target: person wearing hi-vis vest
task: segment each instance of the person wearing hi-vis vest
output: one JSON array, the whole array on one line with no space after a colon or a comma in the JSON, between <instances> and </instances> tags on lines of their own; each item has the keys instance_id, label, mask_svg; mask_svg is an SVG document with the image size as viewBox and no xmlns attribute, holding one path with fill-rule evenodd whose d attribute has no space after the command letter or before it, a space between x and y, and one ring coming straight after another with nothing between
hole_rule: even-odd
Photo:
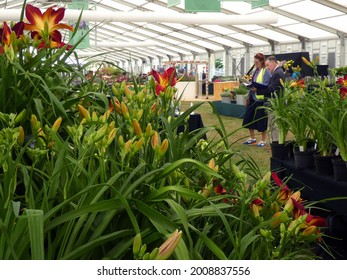
<instances>
[{"instance_id":1,"label":"person wearing hi-vis vest","mask_svg":"<svg viewBox=\"0 0 347 280\"><path fill-rule=\"evenodd\" d=\"M265 61L265 65L272 75L268 87L263 89L255 88L250 89L257 95L263 95L265 101L270 98L274 98L273 93L280 93L283 89L283 81L285 80L285 76L284 72L282 68L278 63L277 59L273 56L268 56ZM270 113L268 116L268 122L270 129L270 143L278 141L278 130L276 124L273 120L273 114Z\"/></svg>"},{"instance_id":2,"label":"person wearing hi-vis vest","mask_svg":"<svg viewBox=\"0 0 347 280\"><path fill-rule=\"evenodd\" d=\"M249 129L250 138L246 140L243 144L248 145L255 145L258 147L263 147L266 145L267 129L267 124L268 122L266 113L263 107L264 103L264 96L256 94L254 91L250 90L247 97L246 107L246 111L244 117L242 126ZM254 63L255 69L253 73L251 82L258 85L262 85L265 87L268 85L271 77L271 73L265 66L265 56L261 53L257 53L254 57ZM257 143L255 136L255 130L261 133L262 140Z\"/></svg>"}]
</instances>

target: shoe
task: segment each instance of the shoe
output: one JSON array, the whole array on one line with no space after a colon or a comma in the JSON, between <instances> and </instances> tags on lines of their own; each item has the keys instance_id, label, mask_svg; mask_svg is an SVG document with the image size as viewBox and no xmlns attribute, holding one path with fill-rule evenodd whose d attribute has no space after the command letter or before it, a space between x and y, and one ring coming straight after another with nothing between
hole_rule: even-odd
<instances>
[{"instance_id":1,"label":"shoe","mask_svg":"<svg viewBox=\"0 0 347 280\"><path fill-rule=\"evenodd\" d=\"M261 141L255 146L259 147L263 147L266 146L266 142L262 141Z\"/></svg>"},{"instance_id":2,"label":"shoe","mask_svg":"<svg viewBox=\"0 0 347 280\"><path fill-rule=\"evenodd\" d=\"M250 145L256 143L257 141L258 140L249 138L247 141L243 142L243 144L248 145Z\"/></svg>"}]
</instances>

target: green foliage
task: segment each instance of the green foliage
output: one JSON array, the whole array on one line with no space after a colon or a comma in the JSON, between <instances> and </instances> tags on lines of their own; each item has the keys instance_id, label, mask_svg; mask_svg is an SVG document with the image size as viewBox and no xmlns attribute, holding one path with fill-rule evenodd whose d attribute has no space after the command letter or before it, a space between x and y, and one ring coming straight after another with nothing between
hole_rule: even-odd
<instances>
[{"instance_id":1,"label":"green foliage","mask_svg":"<svg viewBox=\"0 0 347 280\"><path fill-rule=\"evenodd\" d=\"M177 128L182 125L186 127L188 115L202 104L196 104L178 117L167 115L172 109L169 105L169 90L158 97L154 94L154 88L146 86L133 91L116 84L112 89L115 96L112 100L114 111L105 110L103 106L91 105L88 109L80 106L71 125L57 121L51 126L36 118L31 118L32 137L21 144L18 143L19 133L16 126L3 128L2 133L11 128L14 133L7 133L7 151L0 178L1 222L1 259L134 259L132 247L136 235L141 234L142 244L147 244L138 258L154 258L160 254L157 250L168 235L178 229L182 229L182 236L171 258L178 259L282 259L289 252L295 257L314 258L310 243L305 241L298 232L280 253L273 253L281 241L279 231L270 229L270 222L274 213L273 206L279 189L274 188L269 181L269 175L262 179L250 171L254 168L245 161L236 160L235 155L228 143L228 136L221 121L220 128L206 127L194 132L185 129L183 133L177 135ZM251 207L253 200L261 196L264 202L261 218L256 217ZM202 135L213 130L223 136L216 142L200 140ZM15 116L2 117L10 122ZM260 229L264 230L269 234L261 236ZM218 191L222 185L226 193Z\"/></svg>"},{"instance_id":2,"label":"green foliage","mask_svg":"<svg viewBox=\"0 0 347 280\"><path fill-rule=\"evenodd\" d=\"M234 89L235 94L239 95L243 95L247 94L249 90L245 85L241 83L242 84L238 85L240 86Z\"/></svg>"}]
</instances>

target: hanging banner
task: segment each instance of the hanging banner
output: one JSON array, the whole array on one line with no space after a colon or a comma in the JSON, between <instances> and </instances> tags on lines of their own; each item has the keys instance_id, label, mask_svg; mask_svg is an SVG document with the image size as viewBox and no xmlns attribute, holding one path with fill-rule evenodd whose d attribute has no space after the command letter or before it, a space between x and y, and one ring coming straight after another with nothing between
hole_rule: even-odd
<instances>
[{"instance_id":1,"label":"hanging banner","mask_svg":"<svg viewBox=\"0 0 347 280\"><path fill-rule=\"evenodd\" d=\"M74 37L72 37L73 32L69 32L70 44L73 45L77 43L81 38L83 38L81 42L78 44L76 48L79 49L89 48L90 46L89 33L89 22L87 21L82 21L82 20L79 22L79 26L77 26L76 27L77 21L70 21L69 24L73 26L77 31ZM72 3L67 5L69 9L74 9L84 11L89 9L89 0L72 0Z\"/></svg>"},{"instance_id":2,"label":"hanging banner","mask_svg":"<svg viewBox=\"0 0 347 280\"><path fill-rule=\"evenodd\" d=\"M243 2L252 3L252 8L255 8L267 5L269 4L268 1L269 2L268 0L264 1L260 0L242 0L244 1L240 0L218 0L221 2ZM253 2L255 6L256 5L257 6L253 7ZM261 2L265 2L264 3L263 5ZM266 1L267 3L265 4Z\"/></svg>"},{"instance_id":3,"label":"hanging banner","mask_svg":"<svg viewBox=\"0 0 347 280\"><path fill-rule=\"evenodd\" d=\"M259 7L268 6L269 4L269 0L260 0L256 1L252 1L252 9L259 8Z\"/></svg>"},{"instance_id":4,"label":"hanging banner","mask_svg":"<svg viewBox=\"0 0 347 280\"><path fill-rule=\"evenodd\" d=\"M221 10L221 4L219 0L185 0L185 11L188 12L220 12Z\"/></svg>"},{"instance_id":5,"label":"hanging banner","mask_svg":"<svg viewBox=\"0 0 347 280\"><path fill-rule=\"evenodd\" d=\"M167 7L170 7L175 6L181 4L181 0L168 0Z\"/></svg>"}]
</instances>

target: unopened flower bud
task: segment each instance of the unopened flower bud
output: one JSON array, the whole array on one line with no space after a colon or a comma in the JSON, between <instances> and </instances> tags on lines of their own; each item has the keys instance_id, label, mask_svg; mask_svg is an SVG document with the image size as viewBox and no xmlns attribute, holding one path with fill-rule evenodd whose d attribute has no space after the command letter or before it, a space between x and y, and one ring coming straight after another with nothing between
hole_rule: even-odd
<instances>
[{"instance_id":1,"label":"unopened flower bud","mask_svg":"<svg viewBox=\"0 0 347 280\"><path fill-rule=\"evenodd\" d=\"M55 132L57 132L57 130L58 130L60 126L62 121L62 117L59 117L54 123L52 126L52 130Z\"/></svg>"},{"instance_id":2,"label":"unopened flower bud","mask_svg":"<svg viewBox=\"0 0 347 280\"><path fill-rule=\"evenodd\" d=\"M232 170L234 174L236 179L243 180L245 178L245 174L241 171L240 170L235 164L232 164Z\"/></svg>"},{"instance_id":3,"label":"unopened flower bud","mask_svg":"<svg viewBox=\"0 0 347 280\"><path fill-rule=\"evenodd\" d=\"M304 57L302 57L303 62L310 67L312 67L312 63L309 61Z\"/></svg>"},{"instance_id":4,"label":"unopened flower bud","mask_svg":"<svg viewBox=\"0 0 347 280\"><path fill-rule=\"evenodd\" d=\"M24 142L25 138L25 135L24 130L22 126L19 126L18 129L18 136L17 141L18 145L22 146Z\"/></svg>"},{"instance_id":5,"label":"unopened flower bud","mask_svg":"<svg viewBox=\"0 0 347 280\"><path fill-rule=\"evenodd\" d=\"M97 112L93 111L92 114L92 120L93 122L97 122L99 119L98 114L97 116Z\"/></svg>"},{"instance_id":6,"label":"unopened flower bud","mask_svg":"<svg viewBox=\"0 0 347 280\"><path fill-rule=\"evenodd\" d=\"M26 113L26 109L24 109L15 117L14 122L14 124L16 124L20 123L23 118L25 117Z\"/></svg>"},{"instance_id":7,"label":"unopened flower bud","mask_svg":"<svg viewBox=\"0 0 347 280\"><path fill-rule=\"evenodd\" d=\"M141 138L137 141L134 143L134 148L133 152L135 153L139 151L143 145L144 143L144 139L143 137Z\"/></svg>"},{"instance_id":8,"label":"unopened flower bud","mask_svg":"<svg viewBox=\"0 0 347 280\"><path fill-rule=\"evenodd\" d=\"M168 139L164 139L161 145L161 147L160 151L161 155L164 155L166 152L168 148L169 144L169 143Z\"/></svg>"},{"instance_id":9,"label":"unopened flower bud","mask_svg":"<svg viewBox=\"0 0 347 280\"><path fill-rule=\"evenodd\" d=\"M138 119L134 119L133 118L132 123L134 130L136 136L141 137L142 137L142 130L140 125L138 121L136 120Z\"/></svg>"},{"instance_id":10,"label":"unopened flower bud","mask_svg":"<svg viewBox=\"0 0 347 280\"><path fill-rule=\"evenodd\" d=\"M152 105L150 110L152 113L156 111L157 105L156 103L152 103L154 104Z\"/></svg>"},{"instance_id":11,"label":"unopened flower bud","mask_svg":"<svg viewBox=\"0 0 347 280\"><path fill-rule=\"evenodd\" d=\"M154 150L157 145L158 147L159 140L159 136L158 132L155 132L152 137L151 140L151 145Z\"/></svg>"},{"instance_id":12,"label":"unopened flower bud","mask_svg":"<svg viewBox=\"0 0 347 280\"><path fill-rule=\"evenodd\" d=\"M85 118L86 118L87 121L90 121L90 115L87 109L83 107L83 106L79 104L78 107L79 112L82 117Z\"/></svg>"},{"instance_id":13,"label":"unopened flower bud","mask_svg":"<svg viewBox=\"0 0 347 280\"><path fill-rule=\"evenodd\" d=\"M129 140L125 143L124 147L125 151L125 155L126 154L130 151L131 144L133 143L133 140Z\"/></svg>"},{"instance_id":14,"label":"unopened flower bud","mask_svg":"<svg viewBox=\"0 0 347 280\"><path fill-rule=\"evenodd\" d=\"M146 137L151 137L154 133L154 131L153 131L151 123L148 123L146 127L146 131L145 133Z\"/></svg>"},{"instance_id":15,"label":"unopened flower bud","mask_svg":"<svg viewBox=\"0 0 347 280\"><path fill-rule=\"evenodd\" d=\"M139 255L138 253L139 257L143 257L146 252L147 248L147 246L148 245L144 244L140 247Z\"/></svg>"},{"instance_id":16,"label":"unopened flower bud","mask_svg":"<svg viewBox=\"0 0 347 280\"><path fill-rule=\"evenodd\" d=\"M134 237L133 246L133 252L134 256L137 256L139 254L141 246L142 246L142 241L141 234L139 233Z\"/></svg>"},{"instance_id":17,"label":"unopened flower bud","mask_svg":"<svg viewBox=\"0 0 347 280\"><path fill-rule=\"evenodd\" d=\"M117 132L116 128L112 128L108 135L106 146L107 144L107 146L110 145L115 138L116 134L116 130Z\"/></svg>"},{"instance_id":18,"label":"unopened flower bud","mask_svg":"<svg viewBox=\"0 0 347 280\"><path fill-rule=\"evenodd\" d=\"M142 118L144 110L143 112L143 109L140 109L136 114L136 119L139 120Z\"/></svg>"},{"instance_id":19,"label":"unopened flower bud","mask_svg":"<svg viewBox=\"0 0 347 280\"><path fill-rule=\"evenodd\" d=\"M128 108L124 102L121 102L121 107L122 115L125 117L123 118L129 119L130 117Z\"/></svg>"},{"instance_id":20,"label":"unopened flower bud","mask_svg":"<svg viewBox=\"0 0 347 280\"><path fill-rule=\"evenodd\" d=\"M159 252L159 248L155 247L157 248L154 248L150 254L149 259L151 260L155 260Z\"/></svg>"},{"instance_id":21,"label":"unopened flower bud","mask_svg":"<svg viewBox=\"0 0 347 280\"><path fill-rule=\"evenodd\" d=\"M174 252L176 248L179 243L180 239L181 239L182 231L178 231L177 228L171 235L159 248L159 252L156 258L156 260L165 260L170 257L173 252Z\"/></svg>"},{"instance_id":22,"label":"unopened flower bud","mask_svg":"<svg viewBox=\"0 0 347 280\"><path fill-rule=\"evenodd\" d=\"M315 226L313 225L308 227L303 231L302 235L307 237L308 236L312 236L310 235L317 234L319 232L318 228Z\"/></svg>"},{"instance_id":23,"label":"unopened flower bud","mask_svg":"<svg viewBox=\"0 0 347 280\"><path fill-rule=\"evenodd\" d=\"M99 141L106 135L108 128L108 127L109 126L105 125L101 127L97 132L94 138L93 139L94 142L98 142Z\"/></svg>"}]
</instances>

